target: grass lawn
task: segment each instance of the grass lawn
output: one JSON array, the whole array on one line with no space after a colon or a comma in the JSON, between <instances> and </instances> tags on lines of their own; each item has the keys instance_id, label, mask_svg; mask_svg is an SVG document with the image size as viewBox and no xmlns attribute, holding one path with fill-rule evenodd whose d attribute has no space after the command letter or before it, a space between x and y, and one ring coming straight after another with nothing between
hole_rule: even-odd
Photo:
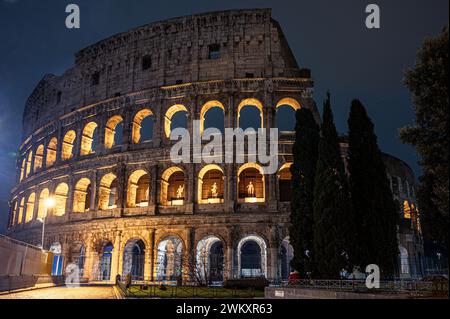
<instances>
[{"instance_id":1,"label":"grass lawn","mask_svg":"<svg viewBox=\"0 0 450 319\"><path fill-rule=\"evenodd\" d=\"M132 286L127 291L126 296L130 298L245 298L264 297L264 290L250 290L252 289L242 290L232 289L220 287L204 287L184 286L180 287L174 286L166 286L166 290L162 289L158 286L148 286L145 290L140 286Z\"/></svg>"}]
</instances>

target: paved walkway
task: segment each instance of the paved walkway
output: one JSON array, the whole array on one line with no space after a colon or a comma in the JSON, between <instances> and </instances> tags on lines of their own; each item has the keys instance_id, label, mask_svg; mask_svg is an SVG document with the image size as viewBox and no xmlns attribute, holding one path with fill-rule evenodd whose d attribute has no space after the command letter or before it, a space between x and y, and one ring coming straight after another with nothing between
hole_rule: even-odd
<instances>
[{"instance_id":1,"label":"paved walkway","mask_svg":"<svg viewBox=\"0 0 450 319\"><path fill-rule=\"evenodd\" d=\"M13 293L4 295L0 295L0 299L115 299L117 298L114 290L113 286L92 286L88 287L83 287L78 288L58 287L46 288Z\"/></svg>"}]
</instances>

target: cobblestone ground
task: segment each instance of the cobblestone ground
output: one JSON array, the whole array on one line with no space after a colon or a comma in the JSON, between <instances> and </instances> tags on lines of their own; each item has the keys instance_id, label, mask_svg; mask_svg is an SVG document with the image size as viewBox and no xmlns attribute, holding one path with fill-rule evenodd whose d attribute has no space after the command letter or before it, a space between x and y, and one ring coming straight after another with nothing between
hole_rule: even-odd
<instances>
[{"instance_id":1,"label":"cobblestone ground","mask_svg":"<svg viewBox=\"0 0 450 319\"><path fill-rule=\"evenodd\" d=\"M0 295L0 299L115 299L116 297L113 287L109 286L105 286L103 287L83 287L77 288L57 287L40 289L15 293L4 295Z\"/></svg>"}]
</instances>

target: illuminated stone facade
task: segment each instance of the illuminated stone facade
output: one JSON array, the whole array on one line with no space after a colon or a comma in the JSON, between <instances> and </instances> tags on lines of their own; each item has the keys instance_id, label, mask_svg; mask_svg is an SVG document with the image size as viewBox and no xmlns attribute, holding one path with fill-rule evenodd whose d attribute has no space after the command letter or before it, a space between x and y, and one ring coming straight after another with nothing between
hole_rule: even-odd
<instances>
[{"instance_id":1,"label":"illuminated stone facade","mask_svg":"<svg viewBox=\"0 0 450 319\"><path fill-rule=\"evenodd\" d=\"M179 113L187 115L187 129L192 132L192 120L200 120L202 131L208 124L208 113L215 109L223 117L223 127L239 128L246 108L256 109L259 126L268 128L277 126L278 111L283 108L309 108L319 122L321 120L312 97L313 85L309 71L298 66L278 23L272 19L270 10L238 10L190 16L154 23L109 38L76 53L75 66L60 76L48 75L41 80L27 102L23 123L23 140L17 165L18 175L17 186L12 190L9 235L36 245L41 243L42 219L45 215L45 249L51 249L61 256L62 266L72 261L79 263L84 278L92 280L113 280L117 274L126 275L130 272L135 279L157 280L195 280L195 271L207 267L210 281L263 275L271 279L286 278L289 272L288 263L293 254L288 242L290 171L293 132L281 132L279 144L279 173L263 176L259 163L237 164L172 164L169 154L173 142L168 137L176 124ZM47 198L54 198L55 206L47 210Z\"/></svg>"}]
</instances>

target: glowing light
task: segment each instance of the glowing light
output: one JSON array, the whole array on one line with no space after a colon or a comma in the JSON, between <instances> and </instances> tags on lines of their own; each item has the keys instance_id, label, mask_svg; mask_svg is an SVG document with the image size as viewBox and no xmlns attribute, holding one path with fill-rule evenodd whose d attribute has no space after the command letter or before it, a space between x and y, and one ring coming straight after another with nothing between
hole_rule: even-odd
<instances>
[{"instance_id":1,"label":"glowing light","mask_svg":"<svg viewBox=\"0 0 450 319\"><path fill-rule=\"evenodd\" d=\"M54 198L50 197L45 200L45 204L47 208L51 208L55 206L56 202Z\"/></svg>"}]
</instances>

